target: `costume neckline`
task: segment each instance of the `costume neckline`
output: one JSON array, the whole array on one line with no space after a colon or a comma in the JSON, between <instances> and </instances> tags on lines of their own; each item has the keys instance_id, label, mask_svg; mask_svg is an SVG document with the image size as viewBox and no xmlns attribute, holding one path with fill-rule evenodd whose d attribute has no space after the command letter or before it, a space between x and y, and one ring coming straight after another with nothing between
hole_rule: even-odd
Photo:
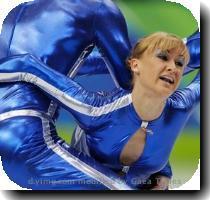
<instances>
[{"instance_id":1,"label":"costume neckline","mask_svg":"<svg viewBox=\"0 0 210 200\"><path fill-rule=\"evenodd\" d=\"M168 99L166 100L165 105L162 112L161 112L160 116L152 120L147 121L140 118L135 109L133 103L132 99L131 97L131 102L129 106L129 111L128 113L130 117L133 121L139 125L141 125L142 122L148 122L150 124L155 122L161 119L162 118L164 113L165 113L167 105L168 105Z\"/></svg>"}]
</instances>

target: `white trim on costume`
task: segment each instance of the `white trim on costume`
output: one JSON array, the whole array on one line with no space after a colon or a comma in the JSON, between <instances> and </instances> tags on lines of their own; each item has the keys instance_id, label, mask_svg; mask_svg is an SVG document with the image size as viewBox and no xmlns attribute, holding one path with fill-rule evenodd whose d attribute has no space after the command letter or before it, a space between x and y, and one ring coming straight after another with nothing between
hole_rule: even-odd
<instances>
[{"instance_id":1,"label":"white trim on costume","mask_svg":"<svg viewBox=\"0 0 210 200\"><path fill-rule=\"evenodd\" d=\"M18 72L20 73L0 73L1 81L2 82L7 81L5 82L13 81L11 82L18 81L24 81L32 83L36 85L43 90L50 94L61 102L68 107L82 114L94 117L97 117L102 115L107 114L116 110L125 107L132 103L131 94L128 94L124 96L117 99L111 103L99 107L95 107L82 102L68 95L64 92L62 91L50 84L38 77L32 74L23 72Z\"/></svg>"}]
</instances>

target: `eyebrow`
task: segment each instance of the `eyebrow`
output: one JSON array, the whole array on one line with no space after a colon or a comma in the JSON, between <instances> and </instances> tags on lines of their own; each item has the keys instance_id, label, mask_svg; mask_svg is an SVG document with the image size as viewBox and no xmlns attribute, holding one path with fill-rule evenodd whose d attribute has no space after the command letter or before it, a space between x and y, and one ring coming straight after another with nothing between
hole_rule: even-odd
<instances>
[{"instance_id":1,"label":"eyebrow","mask_svg":"<svg viewBox=\"0 0 210 200\"><path fill-rule=\"evenodd\" d=\"M160 53L166 53L170 55L170 51L169 53L170 50L166 49L167 50L160 50ZM181 59L185 59L184 55L180 54L176 56Z\"/></svg>"},{"instance_id":2,"label":"eyebrow","mask_svg":"<svg viewBox=\"0 0 210 200\"><path fill-rule=\"evenodd\" d=\"M178 56L176 59L180 61L185 62L185 57L183 56Z\"/></svg>"},{"instance_id":3,"label":"eyebrow","mask_svg":"<svg viewBox=\"0 0 210 200\"><path fill-rule=\"evenodd\" d=\"M156 53L155 51L156 54L165 53L169 54L169 51L168 50L156 49Z\"/></svg>"},{"instance_id":4,"label":"eyebrow","mask_svg":"<svg viewBox=\"0 0 210 200\"><path fill-rule=\"evenodd\" d=\"M185 59L184 55L179 55L176 57L183 59Z\"/></svg>"},{"instance_id":5,"label":"eyebrow","mask_svg":"<svg viewBox=\"0 0 210 200\"><path fill-rule=\"evenodd\" d=\"M164 50L160 49L157 49L157 53L155 54L167 54L167 56L170 56L170 53L168 49ZM178 55L176 58L176 61L178 59L183 62L185 62L185 58L184 55L180 54L182 55Z\"/></svg>"}]
</instances>

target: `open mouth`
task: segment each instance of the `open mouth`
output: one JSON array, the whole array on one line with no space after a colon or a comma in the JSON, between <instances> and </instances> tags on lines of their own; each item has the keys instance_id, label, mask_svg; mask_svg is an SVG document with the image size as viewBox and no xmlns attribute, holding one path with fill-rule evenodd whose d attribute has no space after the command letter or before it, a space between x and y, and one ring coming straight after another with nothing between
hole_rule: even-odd
<instances>
[{"instance_id":1,"label":"open mouth","mask_svg":"<svg viewBox=\"0 0 210 200\"><path fill-rule=\"evenodd\" d=\"M160 76L160 78L162 81L166 81L165 82L170 84L174 84L174 79L172 77L166 76Z\"/></svg>"}]
</instances>

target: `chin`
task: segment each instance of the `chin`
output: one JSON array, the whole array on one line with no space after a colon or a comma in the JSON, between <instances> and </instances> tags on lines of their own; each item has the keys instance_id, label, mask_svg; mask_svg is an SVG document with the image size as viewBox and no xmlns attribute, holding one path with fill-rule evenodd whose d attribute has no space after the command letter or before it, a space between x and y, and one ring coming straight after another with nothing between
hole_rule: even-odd
<instances>
[{"instance_id":1,"label":"chin","mask_svg":"<svg viewBox=\"0 0 210 200\"><path fill-rule=\"evenodd\" d=\"M161 84L159 89L160 93L161 93L167 96L171 96L176 90L177 88L177 84L167 84L163 83L165 84Z\"/></svg>"},{"instance_id":2,"label":"chin","mask_svg":"<svg viewBox=\"0 0 210 200\"><path fill-rule=\"evenodd\" d=\"M171 96L174 92L176 90L169 88L163 87L158 90L158 94L165 99L166 99Z\"/></svg>"}]
</instances>

